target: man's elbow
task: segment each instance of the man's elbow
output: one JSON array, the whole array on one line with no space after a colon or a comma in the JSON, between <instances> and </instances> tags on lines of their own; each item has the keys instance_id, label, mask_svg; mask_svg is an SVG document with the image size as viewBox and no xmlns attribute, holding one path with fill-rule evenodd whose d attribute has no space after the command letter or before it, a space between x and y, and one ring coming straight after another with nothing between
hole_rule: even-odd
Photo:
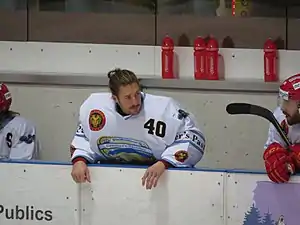
<instances>
[{"instance_id":1,"label":"man's elbow","mask_svg":"<svg viewBox=\"0 0 300 225\"><path fill-rule=\"evenodd\" d=\"M203 158L204 154L204 148L202 151L198 151L193 154L190 163L191 161L190 165L191 163L191 167L195 167Z\"/></svg>"},{"instance_id":2,"label":"man's elbow","mask_svg":"<svg viewBox=\"0 0 300 225\"><path fill-rule=\"evenodd\" d=\"M203 140L199 142L198 141L196 145L195 142L191 143L191 149L190 154L191 152L191 158L190 163L191 161L191 166L193 167L197 164L203 159L205 152L206 145L205 140L204 138Z\"/></svg>"}]
</instances>

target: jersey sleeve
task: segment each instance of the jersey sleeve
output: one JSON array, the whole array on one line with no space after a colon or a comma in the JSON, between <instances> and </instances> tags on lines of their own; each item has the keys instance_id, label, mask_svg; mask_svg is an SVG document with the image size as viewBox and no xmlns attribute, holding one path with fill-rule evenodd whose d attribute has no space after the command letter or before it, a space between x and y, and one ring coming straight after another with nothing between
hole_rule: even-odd
<instances>
[{"instance_id":1,"label":"jersey sleeve","mask_svg":"<svg viewBox=\"0 0 300 225\"><path fill-rule=\"evenodd\" d=\"M9 133L7 135L6 141L11 144L10 154L9 158L13 160L35 160L39 158L40 144L36 134L36 127L30 122L25 119L20 117L19 119L13 121L13 130Z\"/></svg>"},{"instance_id":2,"label":"jersey sleeve","mask_svg":"<svg viewBox=\"0 0 300 225\"><path fill-rule=\"evenodd\" d=\"M193 115L184 111L176 101L172 101L168 108L167 113L173 117L173 121L175 120L180 123L177 129L176 136L173 143L167 147L163 153L161 158L169 163L175 167L194 167L202 158L204 153L205 147L205 137L203 133L198 126L195 119Z\"/></svg>"},{"instance_id":3,"label":"jersey sleeve","mask_svg":"<svg viewBox=\"0 0 300 225\"><path fill-rule=\"evenodd\" d=\"M77 159L79 158L83 158L87 163L95 163L95 153L91 150L90 145L89 139L87 137L84 131L83 127L81 123L79 123L71 144L70 151L71 149L71 160L72 162Z\"/></svg>"},{"instance_id":4,"label":"jersey sleeve","mask_svg":"<svg viewBox=\"0 0 300 225\"><path fill-rule=\"evenodd\" d=\"M271 123L270 123L268 131L268 137L266 142L264 146L264 149L267 149L270 144L274 143L278 143L285 148L287 147L285 143L282 139L280 135L277 131L273 124ZM285 128L289 127L288 126L285 120L285 116L280 109L281 108L277 108L274 112L273 114L274 116L277 120L282 127L283 125L284 130L286 130Z\"/></svg>"},{"instance_id":5,"label":"jersey sleeve","mask_svg":"<svg viewBox=\"0 0 300 225\"><path fill-rule=\"evenodd\" d=\"M89 102L89 98L81 105L79 113L79 120L76 131L70 146L71 156L71 160L73 163L78 160L82 159L87 163L94 163L97 161L96 158L96 153L91 149L90 144L88 132L84 128L84 121L86 120L85 116L87 115L85 111L86 111L86 106Z\"/></svg>"}]
</instances>

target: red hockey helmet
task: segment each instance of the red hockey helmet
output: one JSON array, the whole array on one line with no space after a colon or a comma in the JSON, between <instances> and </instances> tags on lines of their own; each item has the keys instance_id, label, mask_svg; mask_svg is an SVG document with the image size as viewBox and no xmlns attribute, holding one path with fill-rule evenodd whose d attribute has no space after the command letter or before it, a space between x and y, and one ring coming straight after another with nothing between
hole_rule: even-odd
<instances>
[{"instance_id":1,"label":"red hockey helmet","mask_svg":"<svg viewBox=\"0 0 300 225\"><path fill-rule=\"evenodd\" d=\"M1 83L0 84L0 112L7 111L8 111L10 107L12 102L12 98L11 94L8 89L8 88L5 84Z\"/></svg>"},{"instance_id":2,"label":"red hockey helmet","mask_svg":"<svg viewBox=\"0 0 300 225\"><path fill-rule=\"evenodd\" d=\"M293 100L300 101L300 74L296 74L288 78L280 85L279 92L279 97L286 101L291 100Z\"/></svg>"}]
</instances>

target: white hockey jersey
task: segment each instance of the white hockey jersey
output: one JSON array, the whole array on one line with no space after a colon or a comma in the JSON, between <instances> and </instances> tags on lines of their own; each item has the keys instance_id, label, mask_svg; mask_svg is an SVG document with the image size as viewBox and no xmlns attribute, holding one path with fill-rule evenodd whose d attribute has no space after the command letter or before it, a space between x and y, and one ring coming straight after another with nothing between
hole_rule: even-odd
<instances>
[{"instance_id":1,"label":"white hockey jersey","mask_svg":"<svg viewBox=\"0 0 300 225\"><path fill-rule=\"evenodd\" d=\"M192 167L201 160L204 153L205 145L205 137L190 114L185 112L172 98L142 93L143 99L143 104L141 112L137 115L122 116L116 110L116 105L112 98L110 93L95 93L90 95L80 107L79 122L76 133L71 144L71 148L75 150L72 155L71 160L73 160L77 157L84 157L89 163L108 162L125 163L150 164L158 160L162 159L177 167Z\"/></svg>"},{"instance_id":2,"label":"white hockey jersey","mask_svg":"<svg viewBox=\"0 0 300 225\"><path fill-rule=\"evenodd\" d=\"M300 143L300 124L296 124L291 126L289 125L288 124L286 120L286 116L285 116L280 108L281 107L279 107L275 109L273 114L287 135L289 139L292 144ZM265 149L271 144L275 142L279 143L281 146L286 147L287 147L285 143L282 139L278 132L276 131L275 127L271 124L270 124L268 133L268 137L264 147Z\"/></svg>"},{"instance_id":3,"label":"white hockey jersey","mask_svg":"<svg viewBox=\"0 0 300 225\"><path fill-rule=\"evenodd\" d=\"M36 131L35 127L31 122L20 116L17 115L13 117L9 117L1 122L0 137L0 143L1 147L0 152L0 160L29 160L38 159L39 147L39 143L36 139Z\"/></svg>"}]
</instances>

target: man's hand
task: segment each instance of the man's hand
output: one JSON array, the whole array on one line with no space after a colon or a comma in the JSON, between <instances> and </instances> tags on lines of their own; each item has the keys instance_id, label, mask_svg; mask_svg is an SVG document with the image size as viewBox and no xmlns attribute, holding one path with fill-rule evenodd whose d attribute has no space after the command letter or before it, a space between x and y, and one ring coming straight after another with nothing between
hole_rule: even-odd
<instances>
[{"instance_id":1,"label":"man's hand","mask_svg":"<svg viewBox=\"0 0 300 225\"><path fill-rule=\"evenodd\" d=\"M153 165L148 168L145 173L143 177L142 178L142 185L145 186L146 184L146 189L151 189L152 187L156 187L157 185L158 180L165 170L166 169L164 163L159 161Z\"/></svg>"},{"instance_id":2,"label":"man's hand","mask_svg":"<svg viewBox=\"0 0 300 225\"><path fill-rule=\"evenodd\" d=\"M266 171L270 179L271 180L276 183L284 183L289 181L291 175L294 174L295 170L295 166L293 162L292 158L289 154L286 149L283 148L280 144L276 143L272 143L265 151L263 157L265 164Z\"/></svg>"},{"instance_id":3,"label":"man's hand","mask_svg":"<svg viewBox=\"0 0 300 225\"><path fill-rule=\"evenodd\" d=\"M90 179L90 175L89 170L85 162L81 161L77 161L73 166L71 175L72 175L73 180L77 183L82 183L86 181L91 182Z\"/></svg>"},{"instance_id":4,"label":"man's hand","mask_svg":"<svg viewBox=\"0 0 300 225\"><path fill-rule=\"evenodd\" d=\"M292 158L295 164L297 169L299 170L300 168L300 144L296 144L291 146L290 147L292 151Z\"/></svg>"}]
</instances>

